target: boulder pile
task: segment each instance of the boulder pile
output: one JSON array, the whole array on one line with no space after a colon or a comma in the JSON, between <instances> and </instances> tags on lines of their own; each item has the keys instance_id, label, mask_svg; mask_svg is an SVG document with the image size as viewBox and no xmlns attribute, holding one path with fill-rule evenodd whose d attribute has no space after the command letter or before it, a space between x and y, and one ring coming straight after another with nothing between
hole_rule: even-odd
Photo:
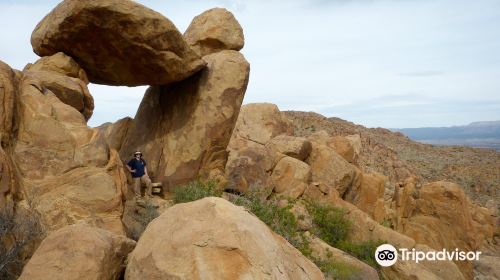
<instances>
[{"instance_id":1,"label":"boulder pile","mask_svg":"<svg viewBox=\"0 0 500 280\"><path fill-rule=\"evenodd\" d=\"M500 232L496 218L489 210L471 203L459 186L445 181L422 184L405 169L396 176L379 174L359 165L362 148L360 135L331 135L324 130L298 135L294 123L272 103L242 105L249 80L250 66L240 51L244 45L243 29L231 12L222 8L211 9L195 17L183 35L165 16L131 0L64 0L39 22L31 37L32 48L41 58L18 71L0 62L0 210L11 206L14 210L29 207L38 214L48 237L32 241L33 249L39 246L25 267L20 279L289 279L325 279L317 264L330 259L354 269L359 279L424 279L467 279L499 271L494 267L500 258L494 238ZM352 227L346 241L356 242L388 241L395 246L429 251L443 249L484 250L488 257L475 263L465 262L399 262L388 268L375 268L347 253L326 243L311 233L312 218L306 206L308 200L343 209ZM224 198L258 191L263 201L270 199L291 204L302 237L310 243L311 252L303 254L247 210L221 198L210 198L174 205L165 199L169 193L195 180L210 180L226 191ZM92 128L86 124L94 112L94 101L88 87L89 83L119 86L149 85L134 117ZM140 202L130 197L130 179L124 163L136 149L147 155L149 174L167 195ZM23 252L29 259L30 251Z\"/></svg>"}]
</instances>

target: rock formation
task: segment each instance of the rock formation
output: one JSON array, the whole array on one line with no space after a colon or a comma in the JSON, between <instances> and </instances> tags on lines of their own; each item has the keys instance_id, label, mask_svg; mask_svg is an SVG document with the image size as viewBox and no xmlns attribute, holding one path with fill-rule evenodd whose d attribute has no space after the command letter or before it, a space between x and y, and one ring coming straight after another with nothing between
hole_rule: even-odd
<instances>
[{"instance_id":1,"label":"rock formation","mask_svg":"<svg viewBox=\"0 0 500 280\"><path fill-rule=\"evenodd\" d=\"M131 255L126 270L125 279L167 279L171 278L188 279L323 279L322 273L315 265L281 237L272 232L263 222L240 207L220 198L205 198L195 202L176 205L168 209L148 226Z\"/></svg>"},{"instance_id":2,"label":"rock formation","mask_svg":"<svg viewBox=\"0 0 500 280\"><path fill-rule=\"evenodd\" d=\"M24 280L47 279L59 279L63 280L78 279L106 279L113 280L119 278L124 269L123 263L127 256L135 246L135 241L129 239L123 236L114 234L105 230L92 227L82 223L74 225L67 226L52 233L44 239L28 263L24 268L22 275L19 279Z\"/></svg>"},{"instance_id":3,"label":"rock formation","mask_svg":"<svg viewBox=\"0 0 500 280\"><path fill-rule=\"evenodd\" d=\"M209 177L215 173L223 173L227 158L226 149L247 87L249 75L249 64L239 52L229 50L226 50L203 57L208 67L184 81L166 86L149 88L145 95L132 124L128 129L120 151L122 158L128 158L135 150L139 150L148 155L148 169L151 175L155 180L163 183L165 187L173 187L186 183L195 179L199 176Z\"/></svg>"},{"instance_id":4,"label":"rock formation","mask_svg":"<svg viewBox=\"0 0 500 280\"><path fill-rule=\"evenodd\" d=\"M204 12L194 18L184 34L184 38L188 44L198 55L203 56L223 50L233 50L238 51L242 49L244 45L244 37L242 28L232 13L225 9L221 8L215 8Z\"/></svg>"},{"instance_id":5,"label":"rock formation","mask_svg":"<svg viewBox=\"0 0 500 280\"><path fill-rule=\"evenodd\" d=\"M195 52L191 50L173 23L164 16L133 1L127 0L103 0L91 1L65 0L50 12L36 27L30 39L34 50L39 56L49 56L58 52L62 52L74 58L86 72L90 82L102 84L135 86L140 85L164 85L169 83L186 79L203 67L204 63Z\"/></svg>"}]
</instances>

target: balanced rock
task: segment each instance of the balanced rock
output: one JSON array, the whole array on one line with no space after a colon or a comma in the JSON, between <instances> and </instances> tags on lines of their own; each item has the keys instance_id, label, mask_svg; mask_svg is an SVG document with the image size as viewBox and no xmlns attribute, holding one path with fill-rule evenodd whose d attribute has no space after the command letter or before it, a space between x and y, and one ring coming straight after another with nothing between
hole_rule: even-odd
<instances>
[{"instance_id":1,"label":"balanced rock","mask_svg":"<svg viewBox=\"0 0 500 280\"><path fill-rule=\"evenodd\" d=\"M310 261L284 239L273 232L261 221L241 207L236 206L224 199L211 197L189 203L178 204L168 209L150 224L139 240L135 249L130 255L125 275L126 280L141 279L279 279L324 279L320 270Z\"/></svg>"},{"instance_id":2,"label":"balanced rock","mask_svg":"<svg viewBox=\"0 0 500 280\"><path fill-rule=\"evenodd\" d=\"M24 268L22 274L19 279L23 280L50 279L56 280L87 279L91 279L114 280L119 278L124 268L123 264L129 254L135 246L135 241L120 235L116 235L108 231L93 227L82 223L74 225L67 226L57 231L53 232L47 237L42 242L32 257Z\"/></svg>"},{"instance_id":3,"label":"balanced rock","mask_svg":"<svg viewBox=\"0 0 500 280\"><path fill-rule=\"evenodd\" d=\"M234 50L238 51L242 49L244 45L244 37L242 28L231 12L223 8L213 8L195 17L184 34L185 40L194 51L201 56L203 56L223 50Z\"/></svg>"},{"instance_id":4,"label":"balanced rock","mask_svg":"<svg viewBox=\"0 0 500 280\"><path fill-rule=\"evenodd\" d=\"M223 172L227 159L227 153L226 149L233 130L246 89L248 83L250 67L243 55L235 51L227 50L203 57L207 64L207 68L186 80L163 87L151 87L147 90L132 124L128 130L123 144L120 151L122 158L127 158L136 150L141 150L148 158L148 171L155 181L162 182L164 187L174 187L194 180L199 176L206 176L213 170L219 170Z\"/></svg>"},{"instance_id":5,"label":"balanced rock","mask_svg":"<svg viewBox=\"0 0 500 280\"><path fill-rule=\"evenodd\" d=\"M36 27L32 34L31 43L35 52L41 56L49 56L61 51L74 58L77 62L86 72L90 81L98 84L134 86L141 85L162 85L177 81L183 80L203 68L204 63L194 51L185 42L182 35L170 20L158 13L130 0L101 0L91 1L65 0L50 12Z\"/></svg>"}]
</instances>

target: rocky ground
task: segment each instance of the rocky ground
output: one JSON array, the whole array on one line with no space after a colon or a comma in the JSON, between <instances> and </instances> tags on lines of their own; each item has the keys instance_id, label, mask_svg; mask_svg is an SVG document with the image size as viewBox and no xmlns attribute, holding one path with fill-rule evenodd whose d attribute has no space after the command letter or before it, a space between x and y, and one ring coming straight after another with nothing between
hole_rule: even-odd
<instances>
[{"instance_id":1,"label":"rocky ground","mask_svg":"<svg viewBox=\"0 0 500 280\"><path fill-rule=\"evenodd\" d=\"M499 221L496 207L482 207L467 196L470 186L461 187L457 178L478 172L482 180L472 180L479 202L487 195L498 204L495 192L498 187L498 154L466 148L448 156L442 149L415 143L382 129L373 130L310 113L282 112L274 104L250 104L241 106L249 79L250 65L239 51L244 45L243 30L230 11L219 8L211 9L197 16L183 35L166 17L133 1L123 0L103 0L89 1L65 0L44 18L33 31L31 42L34 50L41 58L20 71L0 62L0 223L0 279L145 279L499 279ZM149 85L135 117L93 129L86 124L94 109L93 98L87 87L89 82L113 85ZM384 269L373 262L374 248L381 242L389 242L395 246L430 251L445 249L481 250L484 257L477 261L399 262ZM131 180L123 164L135 150L141 150L147 157L150 176L163 186L163 194L152 199L134 199L130 189ZM183 192L188 194L183 201L177 196ZM444 159L448 165L433 166Z\"/></svg>"}]
</instances>

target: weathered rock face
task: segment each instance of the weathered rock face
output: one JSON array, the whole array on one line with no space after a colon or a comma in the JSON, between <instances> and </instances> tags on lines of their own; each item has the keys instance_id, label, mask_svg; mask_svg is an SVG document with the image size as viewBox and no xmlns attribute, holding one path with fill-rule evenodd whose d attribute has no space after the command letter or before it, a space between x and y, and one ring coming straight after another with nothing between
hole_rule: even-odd
<instances>
[{"instance_id":1,"label":"weathered rock face","mask_svg":"<svg viewBox=\"0 0 500 280\"><path fill-rule=\"evenodd\" d=\"M62 279L66 280L73 279L107 279L111 280L118 279L124 268L123 264L127 256L135 246L135 241L129 239L123 236L116 235L108 231L82 224L78 224L65 227L52 233L46 238L42 242L31 259L25 267L22 274L19 279Z\"/></svg>"},{"instance_id":2,"label":"weathered rock face","mask_svg":"<svg viewBox=\"0 0 500 280\"><path fill-rule=\"evenodd\" d=\"M33 199L49 230L57 229L80 220L84 220L91 224L109 229L117 233L123 234L120 218L122 211L122 195L126 182L122 163L115 151L109 149L103 134L97 130L89 128L83 115L73 107L62 102L50 89L36 86L44 83L35 75L30 75L31 70L21 73L20 77L16 118L19 122L15 145L12 150L12 159L20 173L19 183L26 199ZM54 71L35 71L44 72L48 75L62 75ZM62 84L60 89L64 92L67 88Z\"/></svg>"},{"instance_id":3,"label":"weathered rock face","mask_svg":"<svg viewBox=\"0 0 500 280\"><path fill-rule=\"evenodd\" d=\"M387 182L387 178L382 175L374 173L369 173L367 174L363 174L361 178L361 182L358 188L349 190L344 199L352 203L356 206L361 210L369 214L372 218L378 222L382 222L385 216L384 196L385 184Z\"/></svg>"},{"instance_id":4,"label":"weathered rock face","mask_svg":"<svg viewBox=\"0 0 500 280\"><path fill-rule=\"evenodd\" d=\"M213 8L202 13L194 18L184 34L184 38L189 45L198 55L203 56L223 50L233 50L238 51L242 49L244 45L244 39L243 30L238 22L231 12L223 8Z\"/></svg>"},{"instance_id":5,"label":"weathered rock face","mask_svg":"<svg viewBox=\"0 0 500 280\"><path fill-rule=\"evenodd\" d=\"M395 205L400 205L398 220L396 229L401 232L413 238L419 243L428 245L432 248L439 250L443 248L450 250L457 248L468 251L477 250L485 240L492 240L495 223L494 218L487 209L472 204L466 196L460 186L449 182L442 181L427 184L418 189L409 181L402 190L399 190ZM472 263L458 260L457 264L467 279L473 279Z\"/></svg>"},{"instance_id":6,"label":"weathered rock face","mask_svg":"<svg viewBox=\"0 0 500 280\"><path fill-rule=\"evenodd\" d=\"M356 181L358 173L354 166L349 163L331 148L325 145L320 144L312 140L313 145L312 147L312 151L307 161L311 167L312 175L312 181L324 183L335 188L339 193L342 197L346 191L351 188L354 183L360 183Z\"/></svg>"},{"instance_id":7,"label":"weathered rock face","mask_svg":"<svg viewBox=\"0 0 500 280\"><path fill-rule=\"evenodd\" d=\"M268 103L255 103L253 104L248 104L242 107L228 147L230 151L245 147L249 145L253 142L256 144L265 145L268 141L277 136L282 134L291 135L292 131L291 123L281 113L276 105Z\"/></svg>"},{"instance_id":8,"label":"weathered rock face","mask_svg":"<svg viewBox=\"0 0 500 280\"><path fill-rule=\"evenodd\" d=\"M305 163L297 159L290 157L283 157L278 163L274 169L271 176L273 187L274 185L274 192L280 195L288 197L295 199L301 196L308 185L311 175L311 170L309 166Z\"/></svg>"},{"instance_id":9,"label":"weathered rock face","mask_svg":"<svg viewBox=\"0 0 500 280\"><path fill-rule=\"evenodd\" d=\"M227 188L238 192L243 193L251 189L265 188L268 195L272 190L270 175L274 167L274 162L272 153L262 145L252 145L254 146L242 148L236 152L230 153L226 166L226 175L229 181Z\"/></svg>"},{"instance_id":10,"label":"weathered rock face","mask_svg":"<svg viewBox=\"0 0 500 280\"><path fill-rule=\"evenodd\" d=\"M322 273L316 266L282 238L271 231L263 222L243 209L219 198L206 198L194 202L176 205L168 209L148 226L131 255L126 270L125 279L159 279L163 278L200 279L323 279Z\"/></svg>"},{"instance_id":11,"label":"weathered rock face","mask_svg":"<svg viewBox=\"0 0 500 280\"><path fill-rule=\"evenodd\" d=\"M147 91L123 144L120 153L123 159L130 157L134 150L141 150L148 162L148 171L155 181L161 181L164 187L175 186L194 180L200 175L208 174L215 169L223 171L227 158L226 148L230 139L247 86L249 75L249 64L239 52L233 51L222 51L203 58L207 63L207 68L195 75L184 81L163 87L152 87Z\"/></svg>"},{"instance_id":12,"label":"weathered rock face","mask_svg":"<svg viewBox=\"0 0 500 280\"><path fill-rule=\"evenodd\" d=\"M89 80L94 83L113 85L125 85L129 86L144 85L162 85L187 78L202 68L205 64L188 46L180 33L171 21L160 14L133 1L125 0L105 0L89 1L65 0L47 15L37 26L33 32L31 40L34 51L41 56L48 56L59 52L63 52L74 58L87 73Z\"/></svg>"},{"instance_id":13,"label":"weathered rock face","mask_svg":"<svg viewBox=\"0 0 500 280\"><path fill-rule=\"evenodd\" d=\"M3 148L10 143L12 139L13 135L12 135L15 128L15 124L14 120L16 99L17 97L16 91L17 87L17 80L16 73L6 64L0 61L0 100L2 101L0 104L0 143Z\"/></svg>"},{"instance_id":14,"label":"weathered rock face","mask_svg":"<svg viewBox=\"0 0 500 280\"><path fill-rule=\"evenodd\" d=\"M133 125L133 119L129 117L124 118L119 120L114 123L107 123L100 126L98 128L105 136L110 147L111 148L120 151L123 144L129 128Z\"/></svg>"},{"instance_id":15,"label":"weathered rock face","mask_svg":"<svg viewBox=\"0 0 500 280\"><path fill-rule=\"evenodd\" d=\"M303 161L308 157L312 149L311 142L305 138L285 135L279 135L270 140L266 145L267 148L276 153L292 157L297 159Z\"/></svg>"},{"instance_id":16,"label":"weathered rock face","mask_svg":"<svg viewBox=\"0 0 500 280\"><path fill-rule=\"evenodd\" d=\"M44 93L49 90L53 93L64 103L71 106L81 113L87 121L92 116L94 105L93 97L91 96L87 87L86 76L85 71L79 67L74 60L62 53L58 53L52 56L43 58L39 60L32 65L28 65L24 71L24 78L29 79L29 83Z\"/></svg>"}]
</instances>

